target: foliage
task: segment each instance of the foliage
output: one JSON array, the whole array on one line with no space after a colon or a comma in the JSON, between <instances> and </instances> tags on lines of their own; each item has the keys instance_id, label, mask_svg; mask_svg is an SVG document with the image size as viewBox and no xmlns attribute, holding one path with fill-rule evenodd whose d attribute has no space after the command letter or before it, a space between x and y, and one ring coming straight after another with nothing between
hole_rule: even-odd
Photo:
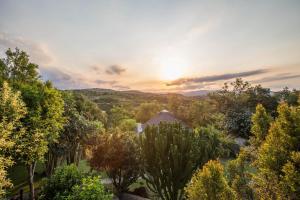
<instances>
[{"instance_id":1,"label":"foliage","mask_svg":"<svg viewBox=\"0 0 300 200\"><path fill-rule=\"evenodd\" d=\"M137 108L136 115L136 120L139 122L144 123L157 114L162 108L162 106L157 102L151 102L149 103L143 103Z\"/></svg>"},{"instance_id":2,"label":"foliage","mask_svg":"<svg viewBox=\"0 0 300 200\"><path fill-rule=\"evenodd\" d=\"M202 170L198 170L193 176L190 182L185 189L187 195L187 199L192 200L224 200L237 199L235 193L229 186L225 178L224 174L224 170L220 162L211 160L204 165Z\"/></svg>"},{"instance_id":3,"label":"foliage","mask_svg":"<svg viewBox=\"0 0 300 200\"><path fill-rule=\"evenodd\" d=\"M71 165L63 166L57 168L52 176L46 179L43 187L41 191L41 196L40 198L44 200L61 200L65 199L68 195L72 194L72 190L73 186L80 184L83 177L84 176L82 172L78 170L78 168L73 164Z\"/></svg>"},{"instance_id":4,"label":"foliage","mask_svg":"<svg viewBox=\"0 0 300 200\"><path fill-rule=\"evenodd\" d=\"M261 145L267 135L272 119L270 115L268 115L264 107L260 104L259 103L256 107L256 112L252 115L251 119L252 123L251 132L253 136L251 137L250 138L250 142L253 146L257 148L258 147Z\"/></svg>"},{"instance_id":5,"label":"foliage","mask_svg":"<svg viewBox=\"0 0 300 200\"><path fill-rule=\"evenodd\" d=\"M118 127L123 120L126 119L131 119L133 118L133 114L131 113L123 107L121 106L115 106L110 110L109 121L109 126L113 128Z\"/></svg>"},{"instance_id":6,"label":"foliage","mask_svg":"<svg viewBox=\"0 0 300 200\"><path fill-rule=\"evenodd\" d=\"M150 189L163 199L183 199L183 189L186 183L188 182L196 168L203 165L209 159L218 155L221 148L214 146L219 144L214 135L206 135L204 131L197 134L187 128L182 127L180 124L166 124L162 123L158 126L148 127L145 130L145 135L141 137L141 147L143 160L144 176ZM209 150L216 148L216 150L212 152Z\"/></svg>"},{"instance_id":7,"label":"foliage","mask_svg":"<svg viewBox=\"0 0 300 200\"><path fill-rule=\"evenodd\" d=\"M97 146L93 149L92 156L90 160L90 164L92 168L99 170L105 170L108 175L112 180L114 186L118 193L128 191L129 186L136 181L140 174L140 168L139 149L136 142L136 137L135 133L123 132L118 129L113 129L111 132L101 135L97 141Z\"/></svg>"},{"instance_id":8,"label":"foliage","mask_svg":"<svg viewBox=\"0 0 300 200\"><path fill-rule=\"evenodd\" d=\"M204 164L209 160L213 158L216 158L220 156L226 157L230 155L230 154L234 152L235 144L233 140L227 136L217 129L212 126L207 126L209 127L202 127L195 129L196 138L195 140L197 148L196 147L197 154L201 155L200 159L202 159L197 162L203 164Z\"/></svg>"},{"instance_id":9,"label":"foliage","mask_svg":"<svg viewBox=\"0 0 300 200\"><path fill-rule=\"evenodd\" d=\"M254 174L253 183L253 187L258 198L269 199L295 199L295 197L299 196L299 188L294 187L299 183L299 174L297 170L299 165L300 133L300 111L299 107L290 107L284 103L278 107L278 116L275 121L271 125L268 134L264 143L259 148L257 158L255 164L258 169L258 173Z\"/></svg>"},{"instance_id":10,"label":"foliage","mask_svg":"<svg viewBox=\"0 0 300 200\"><path fill-rule=\"evenodd\" d=\"M103 123L105 123L105 116L98 106L85 97L80 94L75 94L68 92L63 92L64 106L64 116L67 120L64 126L64 130L63 131L58 139L58 142L51 146L50 150L53 163L53 166L50 171L51 171L55 168L59 161L65 158L68 164L74 163L77 164L82 157L82 155L85 149L89 144L89 140L95 137L99 134L104 131Z\"/></svg>"},{"instance_id":11,"label":"foliage","mask_svg":"<svg viewBox=\"0 0 300 200\"><path fill-rule=\"evenodd\" d=\"M135 131L137 126L137 123L135 119L125 119L121 120L121 121L118 127L118 128L123 131Z\"/></svg>"},{"instance_id":12,"label":"foliage","mask_svg":"<svg viewBox=\"0 0 300 200\"><path fill-rule=\"evenodd\" d=\"M73 186L72 191L72 192L67 198L67 200L112 200L113 196L112 194L106 191L103 185L100 180L100 177L88 177L82 179L82 183L79 185L77 185Z\"/></svg>"},{"instance_id":13,"label":"foliage","mask_svg":"<svg viewBox=\"0 0 300 200\"><path fill-rule=\"evenodd\" d=\"M246 199L250 200L254 199L254 196L253 191L250 184L251 180L251 175L249 167L250 163L250 156L245 148L240 151L240 152L237 158L228 162L227 168L228 178L229 184L234 191L236 192L238 199Z\"/></svg>"},{"instance_id":14,"label":"foliage","mask_svg":"<svg viewBox=\"0 0 300 200\"><path fill-rule=\"evenodd\" d=\"M245 82L241 79L236 79L236 81L231 83L230 86L225 82L223 89L219 91L209 94L210 99L214 101L219 112L223 113L225 117L224 122L224 127L227 132L236 135L244 137L249 137L251 126L251 118L252 114L255 110L256 104L262 104L268 111L273 113L276 108L277 104L277 99L271 95L270 89L262 88L260 85L252 87L248 82Z\"/></svg>"},{"instance_id":15,"label":"foliage","mask_svg":"<svg viewBox=\"0 0 300 200\"><path fill-rule=\"evenodd\" d=\"M26 110L25 105L21 99L20 92L13 92L9 86L7 82L4 82L2 87L0 91L0 199L2 195L6 192L4 191L5 187L11 186L10 181L6 178L7 172L7 167L11 166L13 163L11 156L9 156L9 151L11 151L19 137L20 137L24 134L24 130L21 126L20 121L24 116L26 114Z\"/></svg>"},{"instance_id":16,"label":"foliage","mask_svg":"<svg viewBox=\"0 0 300 200\"><path fill-rule=\"evenodd\" d=\"M30 198L34 200L34 188L33 181L36 162L40 160L43 160L45 155L48 150L48 146L56 140L59 135L59 133L63 126L64 119L62 115L63 113L63 101L60 92L54 88L50 82L42 83L38 74L38 66L29 61L29 56L23 51L16 48L15 51L7 50L6 57L2 60L5 64L4 69L6 77L2 77L12 85L15 90L20 90L22 97L22 99L26 105L28 111L23 119L21 120L22 124L26 131L16 142L15 157L18 161L26 166L29 172L30 194Z\"/></svg>"}]
</instances>

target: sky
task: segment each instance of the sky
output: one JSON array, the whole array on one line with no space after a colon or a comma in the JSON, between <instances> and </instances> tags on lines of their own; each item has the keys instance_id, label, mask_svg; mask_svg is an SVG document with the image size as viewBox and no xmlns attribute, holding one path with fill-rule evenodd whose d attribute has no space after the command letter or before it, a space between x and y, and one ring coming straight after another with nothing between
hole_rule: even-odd
<instances>
[{"instance_id":1,"label":"sky","mask_svg":"<svg viewBox=\"0 0 300 200\"><path fill-rule=\"evenodd\" d=\"M153 92L182 92L202 90L213 90L221 88L224 82L230 82L239 76L253 84L260 84L275 91L286 87L300 89L300 0L253 0L249 1L227 0L220 1L214 0L171 0L71 0L28 0L24 1L12 0L0 0L0 55L3 59L6 49L17 47L27 52L30 56L31 61L38 64L43 80L51 80L58 89L107 88L118 90L137 90Z\"/></svg>"}]
</instances>

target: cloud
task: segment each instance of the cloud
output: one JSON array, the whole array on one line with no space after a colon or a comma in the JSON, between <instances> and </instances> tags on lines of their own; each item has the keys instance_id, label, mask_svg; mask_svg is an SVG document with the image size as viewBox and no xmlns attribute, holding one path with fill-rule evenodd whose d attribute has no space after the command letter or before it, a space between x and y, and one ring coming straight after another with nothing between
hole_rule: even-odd
<instances>
[{"instance_id":1,"label":"cloud","mask_svg":"<svg viewBox=\"0 0 300 200\"><path fill-rule=\"evenodd\" d=\"M212 82L224 80L229 80L234 78L243 77L247 77L262 74L266 73L270 71L270 69L257 69L259 70L254 70L250 71L235 73L230 73L218 75L207 76L192 78L184 78L178 79L169 83L167 83L167 86L181 85L185 84L194 83L199 83Z\"/></svg>"},{"instance_id":2,"label":"cloud","mask_svg":"<svg viewBox=\"0 0 300 200\"><path fill-rule=\"evenodd\" d=\"M121 66L117 65L112 65L108 67L105 72L110 75L120 75L126 71L126 69Z\"/></svg>"},{"instance_id":3,"label":"cloud","mask_svg":"<svg viewBox=\"0 0 300 200\"><path fill-rule=\"evenodd\" d=\"M0 32L0 47L4 48L5 50L9 48L13 49L17 47L22 50L26 51L30 56L33 62L34 62L41 65L46 65L50 64L53 60L54 59L50 52L45 44L39 43L29 40L27 40L21 37L14 37L10 36L6 33L2 32Z\"/></svg>"},{"instance_id":4,"label":"cloud","mask_svg":"<svg viewBox=\"0 0 300 200\"><path fill-rule=\"evenodd\" d=\"M277 74L273 76L270 76L262 78L257 80L251 81L253 83L258 83L256 84L263 83L277 81L292 79L296 78L300 78L300 74L293 75L293 74L288 73L284 73L282 74Z\"/></svg>"},{"instance_id":5,"label":"cloud","mask_svg":"<svg viewBox=\"0 0 300 200\"><path fill-rule=\"evenodd\" d=\"M113 85L117 83L117 81L113 81L99 80L95 80L94 82L98 84L106 84Z\"/></svg>"}]
</instances>

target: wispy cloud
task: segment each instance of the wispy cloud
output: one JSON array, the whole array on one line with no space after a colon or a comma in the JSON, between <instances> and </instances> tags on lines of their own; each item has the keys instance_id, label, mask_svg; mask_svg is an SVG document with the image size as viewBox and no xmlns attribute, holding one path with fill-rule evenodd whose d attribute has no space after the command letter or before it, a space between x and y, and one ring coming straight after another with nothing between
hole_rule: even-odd
<instances>
[{"instance_id":1,"label":"wispy cloud","mask_svg":"<svg viewBox=\"0 0 300 200\"><path fill-rule=\"evenodd\" d=\"M260 83L264 83L276 81L286 80L291 79L300 78L300 74L296 74L295 76L295 74L287 73L283 73L281 74L277 74L272 76L264 77L260 79L252 81L250 82L258 84Z\"/></svg>"},{"instance_id":2,"label":"wispy cloud","mask_svg":"<svg viewBox=\"0 0 300 200\"><path fill-rule=\"evenodd\" d=\"M17 47L22 50L25 50L30 56L33 61L39 64L47 65L51 63L52 62L54 58L52 54L50 52L47 46L47 45L22 38L23 37L14 37L9 35L9 34L2 32L0 32L0 47L1 47L5 50L9 48L13 49Z\"/></svg>"},{"instance_id":3,"label":"wispy cloud","mask_svg":"<svg viewBox=\"0 0 300 200\"><path fill-rule=\"evenodd\" d=\"M235 78L242 77L240 78L246 77L263 74L268 72L271 70L269 69L257 69L259 70L245 71L247 72L230 73L218 75L206 76L199 77L193 78L184 78L178 79L169 83L167 83L167 86L181 85L185 84L194 83L199 83L212 82L225 80L229 80Z\"/></svg>"},{"instance_id":4,"label":"wispy cloud","mask_svg":"<svg viewBox=\"0 0 300 200\"><path fill-rule=\"evenodd\" d=\"M120 75L126 71L126 69L121 66L117 65L112 65L108 67L105 72L110 75Z\"/></svg>"}]
</instances>

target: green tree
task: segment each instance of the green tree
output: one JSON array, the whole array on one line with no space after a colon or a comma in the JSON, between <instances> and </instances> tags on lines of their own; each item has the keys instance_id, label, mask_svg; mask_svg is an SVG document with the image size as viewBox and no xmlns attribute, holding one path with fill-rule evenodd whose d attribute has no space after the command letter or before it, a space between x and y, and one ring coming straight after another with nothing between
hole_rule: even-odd
<instances>
[{"instance_id":1,"label":"green tree","mask_svg":"<svg viewBox=\"0 0 300 200\"><path fill-rule=\"evenodd\" d=\"M100 177L88 177L82 179L82 183L79 185L77 185L73 186L72 190L72 194L68 196L67 200L111 200L113 199L113 195L109 192L106 191L103 185L100 180Z\"/></svg>"},{"instance_id":2,"label":"green tree","mask_svg":"<svg viewBox=\"0 0 300 200\"><path fill-rule=\"evenodd\" d=\"M38 67L39 66L29 61L29 56L26 52L19 50L21 49L16 48L15 51L8 49L6 52L6 58L2 59L3 63L2 62L1 67L4 73L1 73L3 79L5 80L9 80L9 82L14 83L16 82L21 83L33 83L37 81L38 81L39 77L38 70L37 72Z\"/></svg>"},{"instance_id":3,"label":"green tree","mask_svg":"<svg viewBox=\"0 0 300 200\"><path fill-rule=\"evenodd\" d=\"M198 170L193 176L190 182L185 189L187 195L187 199L192 200L230 200L237 199L235 192L231 189L226 180L224 174L224 170L220 162L211 160L204 165L202 170Z\"/></svg>"},{"instance_id":4,"label":"green tree","mask_svg":"<svg viewBox=\"0 0 300 200\"><path fill-rule=\"evenodd\" d=\"M80 160L83 156L84 150L88 147L90 139L97 137L100 133L104 132L105 115L98 107L98 106L82 95L68 92L63 92L64 106L64 116L67 120L64 126L64 129L58 138L58 142L53 145L50 149L51 155L50 155L53 161L53 164L49 170L50 173L58 164L59 159L60 161L66 159L67 163L69 164L73 163L78 164Z\"/></svg>"},{"instance_id":5,"label":"green tree","mask_svg":"<svg viewBox=\"0 0 300 200\"><path fill-rule=\"evenodd\" d=\"M112 128L118 127L122 121L126 119L131 119L135 117L127 110L122 106L112 106L114 107L110 110L109 119L109 126Z\"/></svg>"},{"instance_id":6,"label":"green tree","mask_svg":"<svg viewBox=\"0 0 300 200\"><path fill-rule=\"evenodd\" d=\"M263 88L260 85L252 87L248 82L244 82L242 79L238 78L235 82L229 84L225 83L222 90L209 94L210 99L215 102L217 110L218 111L225 115L224 122L224 128L228 133L248 138L250 136L251 126L251 118L252 114L255 110L257 104L262 104L266 109L267 107L267 112L272 113L273 116L275 116L275 109L277 105L277 99L271 95L271 91L269 89Z\"/></svg>"},{"instance_id":7,"label":"green tree","mask_svg":"<svg viewBox=\"0 0 300 200\"><path fill-rule=\"evenodd\" d=\"M0 91L0 199L4 195L5 191L5 187L11 186L10 181L6 177L7 174L6 169L14 163L9 153L16 144L16 140L24 134L24 130L21 125L20 121L24 116L26 114L26 110L25 105L21 99L20 92L14 92L9 86L7 82L4 82L2 87Z\"/></svg>"},{"instance_id":8,"label":"green tree","mask_svg":"<svg viewBox=\"0 0 300 200\"><path fill-rule=\"evenodd\" d=\"M140 175L140 161L139 148L137 144L136 138L136 134L131 132L124 132L117 129L115 129L110 132L102 135L98 138L96 146L92 152L92 157L89 162L92 168L98 170L105 170L108 175L112 180L112 182L117 192L118 193L125 192L129 190L129 186L137 180Z\"/></svg>"},{"instance_id":9,"label":"green tree","mask_svg":"<svg viewBox=\"0 0 300 200\"><path fill-rule=\"evenodd\" d=\"M149 103L142 103L137 109L136 116L136 120L139 122L144 123L157 114L162 108L159 104L158 102L151 102Z\"/></svg>"},{"instance_id":10,"label":"green tree","mask_svg":"<svg viewBox=\"0 0 300 200\"><path fill-rule=\"evenodd\" d=\"M260 104L259 103L256 107L256 112L253 114L251 119L252 123L251 132L253 136L251 137L250 138L250 142L253 146L257 148L258 147L262 144L266 137L272 120L271 116L268 114L267 113L264 107Z\"/></svg>"},{"instance_id":11,"label":"green tree","mask_svg":"<svg viewBox=\"0 0 300 200\"><path fill-rule=\"evenodd\" d=\"M251 178L250 167L249 167L251 160L250 154L248 152L246 148L243 148L240 152L237 158L228 162L227 166L228 182L232 189L236 192L238 199L252 200L254 197L253 191L251 187Z\"/></svg>"},{"instance_id":12,"label":"green tree","mask_svg":"<svg viewBox=\"0 0 300 200\"><path fill-rule=\"evenodd\" d=\"M28 112L22 120L22 124L26 131L16 142L15 157L27 167L29 176L30 195L30 199L34 200L34 172L37 161L45 159L44 157L48 150L48 146L54 142L58 138L60 130L62 129L64 120L63 116L63 101L60 92L54 88L50 82L42 82L38 73L38 65L34 64L29 61L29 56L23 51L16 48L15 51L7 50L6 54L6 58L3 59L5 71L7 71L5 79L10 83L15 90L20 90L22 97L22 99L26 105Z\"/></svg>"},{"instance_id":13,"label":"green tree","mask_svg":"<svg viewBox=\"0 0 300 200\"><path fill-rule=\"evenodd\" d=\"M259 147L258 151L257 160L254 162L259 171L254 175L253 182L253 187L258 198L267 199L296 199L295 197L299 196L299 189L294 189L294 186L298 184L297 179L299 178L299 174L297 173L298 159L300 145L300 111L299 107L290 107L284 103L278 107L278 116L275 121L271 125L268 134L264 143Z\"/></svg>"}]
</instances>

